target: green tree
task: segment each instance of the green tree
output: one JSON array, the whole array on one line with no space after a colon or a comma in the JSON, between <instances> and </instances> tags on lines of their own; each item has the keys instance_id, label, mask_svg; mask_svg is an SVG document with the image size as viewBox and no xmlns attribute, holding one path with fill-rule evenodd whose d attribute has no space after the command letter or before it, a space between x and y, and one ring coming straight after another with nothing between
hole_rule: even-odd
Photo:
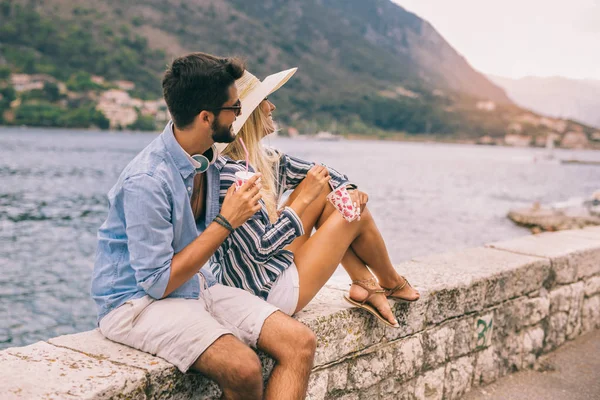
<instances>
[{"instance_id":1,"label":"green tree","mask_svg":"<svg viewBox=\"0 0 600 400\"><path fill-rule=\"evenodd\" d=\"M0 65L0 81L6 80L10 77L11 73L11 69L7 66L3 65Z\"/></svg>"},{"instance_id":2,"label":"green tree","mask_svg":"<svg viewBox=\"0 0 600 400\"><path fill-rule=\"evenodd\" d=\"M61 97L60 89L59 89L58 85L52 82L45 82L42 91L44 93L44 97L50 102L54 102L58 101Z\"/></svg>"},{"instance_id":3,"label":"green tree","mask_svg":"<svg viewBox=\"0 0 600 400\"><path fill-rule=\"evenodd\" d=\"M27 125L48 127L55 126L60 126L59 121L64 111L58 106L47 103L41 102L39 103L23 104L16 109L15 114L15 123L19 125Z\"/></svg>"},{"instance_id":4,"label":"green tree","mask_svg":"<svg viewBox=\"0 0 600 400\"><path fill-rule=\"evenodd\" d=\"M156 131L156 122L154 117L150 116L145 116L138 113L137 120L133 123L127 126L127 128L132 130L151 131Z\"/></svg>"},{"instance_id":5,"label":"green tree","mask_svg":"<svg viewBox=\"0 0 600 400\"><path fill-rule=\"evenodd\" d=\"M91 76L88 72L79 71L71 76L67 82L67 87L71 90L77 92L81 92L91 90L97 90L102 88L102 86L95 83L91 80Z\"/></svg>"}]
</instances>

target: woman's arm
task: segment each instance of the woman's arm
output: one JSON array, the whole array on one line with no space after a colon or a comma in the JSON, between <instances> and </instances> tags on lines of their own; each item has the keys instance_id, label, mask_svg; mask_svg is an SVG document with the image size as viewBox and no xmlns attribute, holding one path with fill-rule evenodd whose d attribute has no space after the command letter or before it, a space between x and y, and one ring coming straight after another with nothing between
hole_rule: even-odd
<instances>
[{"instance_id":1,"label":"woman's arm","mask_svg":"<svg viewBox=\"0 0 600 400\"><path fill-rule=\"evenodd\" d=\"M278 151L280 155L278 175L279 184L282 189L282 191L295 189L305 178L308 172L315 164L314 162L309 162ZM327 169L331 178L330 183L334 189L342 185L346 185L351 184L347 176L332 168L326 166Z\"/></svg>"},{"instance_id":2,"label":"woman's arm","mask_svg":"<svg viewBox=\"0 0 600 400\"><path fill-rule=\"evenodd\" d=\"M286 207L282 212L278 220L273 225L269 221L268 215L264 207L231 234L229 240L233 242L237 248L243 251L245 255L249 257L253 263L260 264L264 263L293 241L297 237L305 234L299 214L305 209L300 203L300 210L295 210L291 207ZM244 170L243 166L233 163L228 163L222 169L220 175L220 201L223 201L226 189L235 182L235 172ZM307 206L311 201L305 201Z\"/></svg>"}]
</instances>

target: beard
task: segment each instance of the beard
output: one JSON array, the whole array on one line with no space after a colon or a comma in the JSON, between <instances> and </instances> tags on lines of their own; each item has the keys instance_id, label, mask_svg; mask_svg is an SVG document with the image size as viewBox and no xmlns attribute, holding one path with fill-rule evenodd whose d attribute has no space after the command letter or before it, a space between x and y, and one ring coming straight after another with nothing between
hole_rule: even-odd
<instances>
[{"instance_id":1,"label":"beard","mask_svg":"<svg viewBox=\"0 0 600 400\"><path fill-rule=\"evenodd\" d=\"M211 128L213 132L212 133L212 138L214 142L221 143L230 143L235 140L235 136L232 131L232 125L227 126L219 124L218 119L215 119L212 124Z\"/></svg>"}]
</instances>

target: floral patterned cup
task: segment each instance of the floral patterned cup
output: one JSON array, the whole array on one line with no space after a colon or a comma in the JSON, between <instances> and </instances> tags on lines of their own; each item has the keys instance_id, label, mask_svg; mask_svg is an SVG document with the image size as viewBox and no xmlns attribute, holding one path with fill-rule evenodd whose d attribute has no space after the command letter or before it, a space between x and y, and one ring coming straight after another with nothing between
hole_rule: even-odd
<instances>
[{"instance_id":1,"label":"floral patterned cup","mask_svg":"<svg viewBox=\"0 0 600 400\"><path fill-rule=\"evenodd\" d=\"M353 202L345 186L338 187L340 188L335 189L327 196L327 200L332 203L335 208L341 213L343 217L346 221L351 222L357 219L360 219L360 207L358 207L356 203Z\"/></svg>"}]
</instances>

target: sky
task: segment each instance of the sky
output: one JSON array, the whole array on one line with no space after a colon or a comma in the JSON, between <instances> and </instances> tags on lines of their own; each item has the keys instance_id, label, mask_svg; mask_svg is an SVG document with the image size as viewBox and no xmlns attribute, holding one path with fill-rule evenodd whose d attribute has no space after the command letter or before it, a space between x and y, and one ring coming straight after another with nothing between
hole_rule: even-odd
<instances>
[{"instance_id":1,"label":"sky","mask_svg":"<svg viewBox=\"0 0 600 400\"><path fill-rule=\"evenodd\" d=\"M480 72L513 78L528 76L560 76L577 79L600 79L600 0L392 0L407 10L414 13L431 23L442 36Z\"/></svg>"}]
</instances>

